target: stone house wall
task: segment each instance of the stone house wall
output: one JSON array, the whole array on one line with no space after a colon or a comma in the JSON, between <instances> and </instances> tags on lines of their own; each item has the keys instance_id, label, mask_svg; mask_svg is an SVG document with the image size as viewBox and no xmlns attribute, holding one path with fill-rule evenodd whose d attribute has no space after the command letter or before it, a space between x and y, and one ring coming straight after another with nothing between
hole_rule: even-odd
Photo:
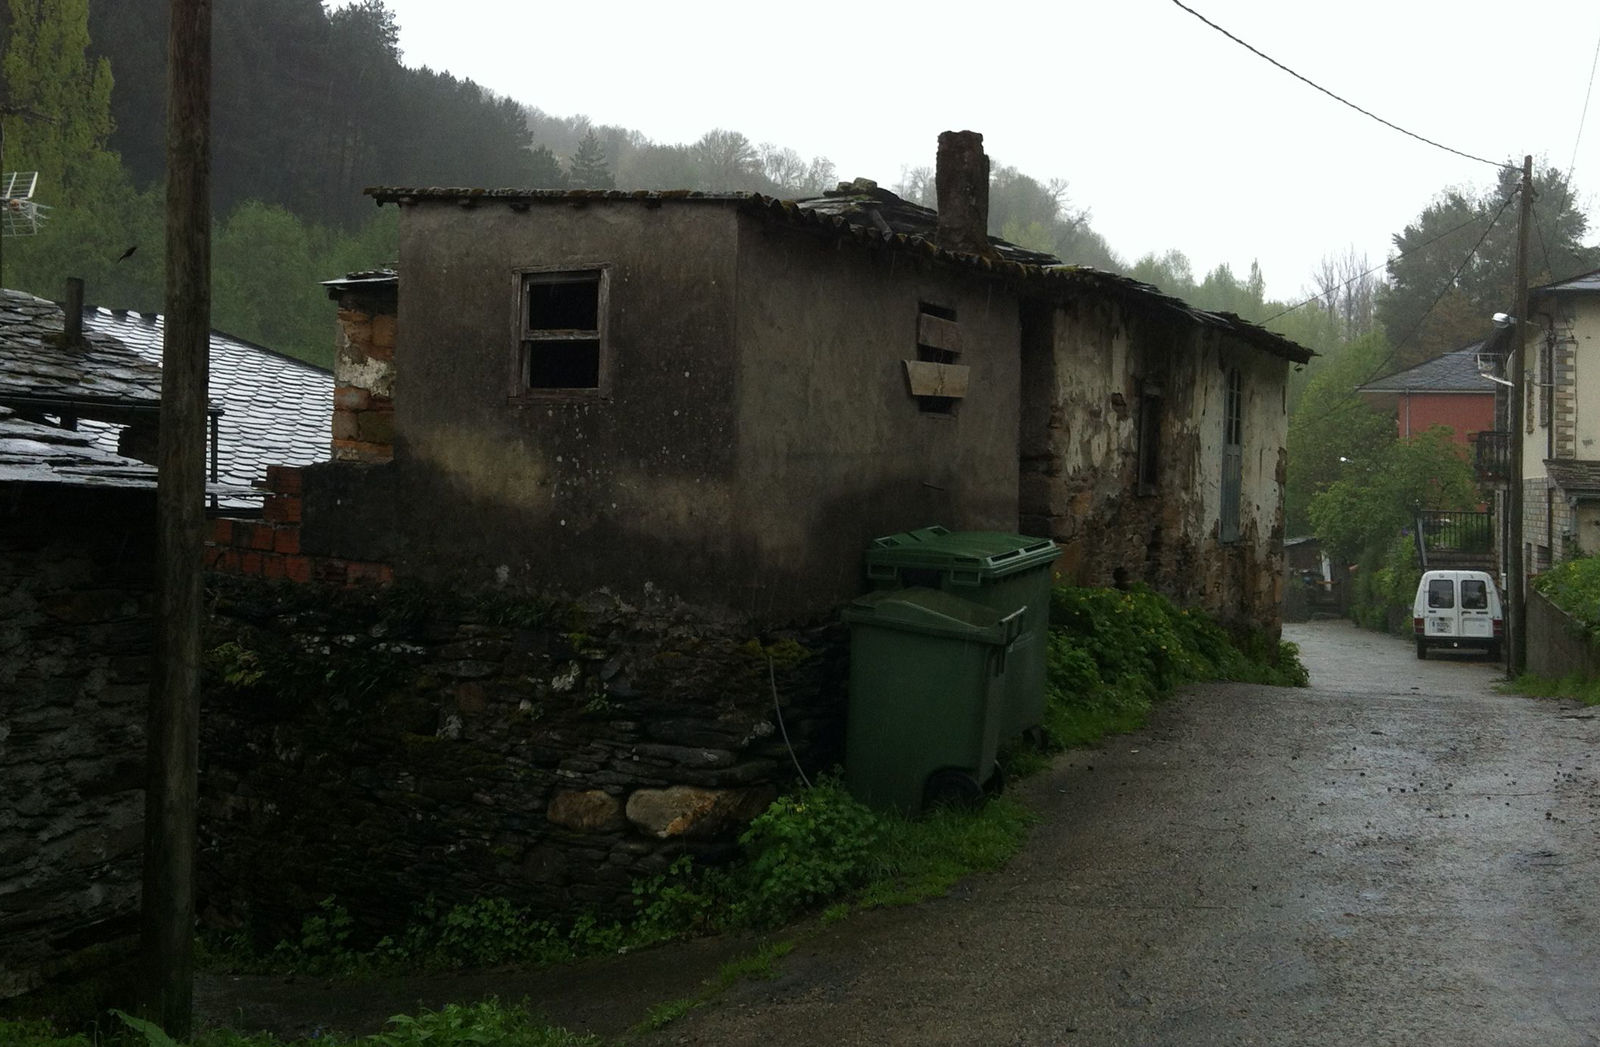
<instances>
[{"instance_id":1,"label":"stone house wall","mask_svg":"<svg viewBox=\"0 0 1600 1047\"><path fill-rule=\"evenodd\" d=\"M136 942L144 813L144 755L151 650L155 499L152 491L12 485L0 488L0 868L0 999L52 981L80 976L129 954Z\"/></svg>"}]
</instances>

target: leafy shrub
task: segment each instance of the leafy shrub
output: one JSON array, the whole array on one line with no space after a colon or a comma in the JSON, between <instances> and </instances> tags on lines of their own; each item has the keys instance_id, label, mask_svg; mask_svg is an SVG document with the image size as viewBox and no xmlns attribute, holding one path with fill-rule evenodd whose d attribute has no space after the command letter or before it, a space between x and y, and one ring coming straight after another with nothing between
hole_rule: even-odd
<instances>
[{"instance_id":1,"label":"leafy shrub","mask_svg":"<svg viewBox=\"0 0 1600 1047\"><path fill-rule=\"evenodd\" d=\"M0 1020L0 1043L9 1047L91 1047L90 1040L81 1034L60 1035L48 1021L30 1020Z\"/></svg>"},{"instance_id":2,"label":"leafy shrub","mask_svg":"<svg viewBox=\"0 0 1600 1047\"><path fill-rule=\"evenodd\" d=\"M751 823L739 840L746 860L735 875L738 912L755 926L776 925L818 903L826 901L865 881L872 871L867 860L883 831L878 817L850 795L836 778L820 780L814 788L780 798Z\"/></svg>"},{"instance_id":3,"label":"leafy shrub","mask_svg":"<svg viewBox=\"0 0 1600 1047\"><path fill-rule=\"evenodd\" d=\"M1592 633L1600 633L1600 557L1588 556L1565 561L1532 579L1532 586L1547 598L1557 607L1572 617Z\"/></svg>"},{"instance_id":4,"label":"leafy shrub","mask_svg":"<svg viewBox=\"0 0 1600 1047\"><path fill-rule=\"evenodd\" d=\"M398 1015L389 1019L387 1030L358 1041L357 1047L451 1047L469 1044L503 1047L599 1047L600 1041L593 1037L576 1035L560 1028L553 1028L538 1020L522 1007L503 1007L495 998L473 1004L451 1004L437 1011L424 1011L417 1016Z\"/></svg>"}]
</instances>

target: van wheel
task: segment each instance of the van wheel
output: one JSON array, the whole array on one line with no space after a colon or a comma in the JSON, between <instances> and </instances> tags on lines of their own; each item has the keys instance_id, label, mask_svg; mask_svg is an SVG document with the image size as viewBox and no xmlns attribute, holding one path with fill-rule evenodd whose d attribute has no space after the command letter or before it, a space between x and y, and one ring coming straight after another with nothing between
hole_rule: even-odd
<instances>
[{"instance_id":1,"label":"van wheel","mask_svg":"<svg viewBox=\"0 0 1600 1047\"><path fill-rule=\"evenodd\" d=\"M1425 640L1419 638L1416 641L1416 655L1418 659L1426 660L1426 650L1427 646Z\"/></svg>"},{"instance_id":2,"label":"van wheel","mask_svg":"<svg viewBox=\"0 0 1600 1047\"><path fill-rule=\"evenodd\" d=\"M1502 648L1500 642L1495 642L1490 644L1487 650L1489 660L1495 662L1502 660Z\"/></svg>"}]
</instances>

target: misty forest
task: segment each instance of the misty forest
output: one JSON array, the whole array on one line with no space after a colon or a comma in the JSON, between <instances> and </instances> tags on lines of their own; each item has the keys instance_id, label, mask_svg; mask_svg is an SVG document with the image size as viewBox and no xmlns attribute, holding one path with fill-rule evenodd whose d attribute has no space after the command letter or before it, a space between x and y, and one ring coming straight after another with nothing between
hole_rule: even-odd
<instances>
[{"instance_id":1,"label":"misty forest","mask_svg":"<svg viewBox=\"0 0 1600 1047\"><path fill-rule=\"evenodd\" d=\"M320 281L396 262L396 212L377 209L361 190L370 185L548 188L740 190L789 197L815 196L844 178L872 176L913 202L934 205L931 169L913 165L896 172L838 172L828 160L715 127L691 143L659 143L634 130L545 113L534 99L502 98L447 71L405 66L395 16L378 0L327 9L320 0L233 0L215 12L213 71L213 325L219 330L325 366L331 362L333 322ZM1001 156L991 172L991 233L1024 246L1150 283L1201 308L1238 314L1312 348L1320 357L1292 379L1288 534L1310 530L1309 504L1339 475L1340 460L1381 461L1395 442L1394 426L1353 393L1361 383L1483 338L1484 319L1503 306L1511 284L1516 170L1482 192L1445 188L1396 234L1387 264L1331 244L1297 301L1267 301L1259 267L1241 276L1225 265L1197 274L1179 248L1129 261L1092 229L1092 201L1073 200L1064 178L1038 178L1005 165ZM1 261L5 286L59 299L67 276L84 277L92 304L158 312L162 294L166 0L10 0L1 10L4 62L4 167L39 172L38 201L51 209L39 235L6 239ZM1562 278L1600 266L1600 249L1585 246L1586 221L1562 172L1543 164L1537 174L1532 282Z\"/></svg>"}]
</instances>

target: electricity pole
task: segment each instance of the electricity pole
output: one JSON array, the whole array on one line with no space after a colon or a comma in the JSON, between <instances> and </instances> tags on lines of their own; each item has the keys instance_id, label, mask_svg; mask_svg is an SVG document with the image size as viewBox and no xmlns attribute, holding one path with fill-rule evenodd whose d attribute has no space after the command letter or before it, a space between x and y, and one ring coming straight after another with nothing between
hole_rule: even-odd
<instances>
[{"instance_id":1,"label":"electricity pole","mask_svg":"<svg viewBox=\"0 0 1600 1047\"><path fill-rule=\"evenodd\" d=\"M1508 365L1512 382L1510 421L1511 432L1511 472L1506 509L1509 523L1508 547L1505 551L1509 609L1506 659L1508 676L1515 678L1525 668L1527 646L1525 592L1523 463L1526 383L1524 366L1528 300L1527 257L1532 198L1532 155L1524 157L1521 186L1514 286L1514 316Z\"/></svg>"},{"instance_id":2,"label":"electricity pole","mask_svg":"<svg viewBox=\"0 0 1600 1047\"><path fill-rule=\"evenodd\" d=\"M170 0L167 99L166 315L158 455L157 634L149 717L141 936L143 968L140 1009L177 1041L189 1039L193 993L200 629L203 612L202 576L210 298L210 157L209 153L211 0Z\"/></svg>"}]
</instances>

